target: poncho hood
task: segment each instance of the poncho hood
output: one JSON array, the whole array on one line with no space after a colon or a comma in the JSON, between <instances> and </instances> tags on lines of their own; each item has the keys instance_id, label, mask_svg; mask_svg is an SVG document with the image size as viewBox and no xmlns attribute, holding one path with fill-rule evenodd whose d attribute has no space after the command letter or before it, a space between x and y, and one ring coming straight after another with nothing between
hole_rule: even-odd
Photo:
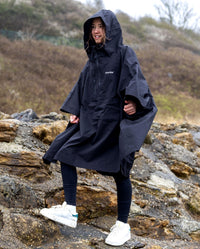
<instances>
[{"instance_id":1,"label":"poncho hood","mask_svg":"<svg viewBox=\"0 0 200 249\"><path fill-rule=\"evenodd\" d=\"M101 18L104 23L106 31L106 41L103 47L105 51L109 54L113 53L114 52L121 47L123 42L122 33L121 27L115 15L112 11L108 10L100 10L100 11L96 13L86 20L83 27L84 29L84 38L83 36L84 42L84 47L89 57L92 50L92 48L96 46L94 41L90 40L89 39L89 34L90 36L92 22L94 18ZM88 44L88 40L89 42L89 47Z\"/></svg>"}]
</instances>

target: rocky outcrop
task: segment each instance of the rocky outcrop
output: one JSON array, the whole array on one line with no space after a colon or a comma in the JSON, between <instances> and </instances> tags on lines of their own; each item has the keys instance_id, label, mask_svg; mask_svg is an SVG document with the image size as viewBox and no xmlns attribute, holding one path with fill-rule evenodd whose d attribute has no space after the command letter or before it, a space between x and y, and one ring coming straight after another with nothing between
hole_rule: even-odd
<instances>
[{"instance_id":1,"label":"rocky outcrop","mask_svg":"<svg viewBox=\"0 0 200 249\"><path fill-rule=\"evenodd\" d=\"M68 123L68 122L64 120L62 121L56 121L51 123L47 125L48 124L42 124L37 126L33 128L33 135L40 139L42 141L46 144L51 144L57 135L65 130Z\"/></svg>"},{"instance_id":2,"label":"rocky outcrop","mask_svg":"<svg viewBox=\"0 0 200 249\"><path fill-rule=\"evenodd\" d=\"M0 142L9 142L13 141L16 135L16 131L18 127L18 126L17 122L15 122L11 120L8 121L4 120L0 120Z\"/></svg>"},{"instance_id":3,"label":"rocky outcrop","mask_svg":"<svg viewBox=\"0 0 200 249\"><path fill-rule=\"evenodd\" d=\"M116 189L112 177L102 175L92 170L78 169L77 207L79 215L79 224L76 230L55 223L42 217L39 213L40 208L61 204L64 200L64 196L59 164L45 165L42 160L42 156L57 134L63 131L67 125L67 118L59 114L54 113L49 115L44 115L36 119L27 121L16 120L7 115L1 115L4 119L0 120L0 244L0 248L60 248L109 248L104 243L104 238L116 219L117 206ZM131 180L133 188L133 195L129 221L132 233L132 239L120 248L164 248L193 249L199 248L200 238L200 127L188 124L177 125L173 124L168 125L164 124L154 123L141 149L137 154L131 172Z\"/></svg>"}]
</instances>

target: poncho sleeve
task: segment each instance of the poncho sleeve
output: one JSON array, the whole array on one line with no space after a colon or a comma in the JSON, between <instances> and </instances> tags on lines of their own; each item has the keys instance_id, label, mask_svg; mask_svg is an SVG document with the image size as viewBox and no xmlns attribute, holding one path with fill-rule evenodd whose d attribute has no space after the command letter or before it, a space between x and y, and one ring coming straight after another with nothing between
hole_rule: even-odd
<instances>
[{"instance_id":1,"label":"poncho sleeve","mask_svg":"<svg viewBox=\"0 0 200 249\"><path fill-rule=\"evenodd\" d=\"M129 116L124 113L122 116L123 117L120 123L120 131L119 142L120 154L121 160L125 159L128 155L140 149L149 130L152 124L154 118L156 114L157 110L154 100L147 83L142 73L138 60L134 51L129 47L125 47L123 57L122 67L119 85L119 90L123 103L125 98L132 99L136 102L137 106L136 114Z\"/></svg>"}]
</instances>

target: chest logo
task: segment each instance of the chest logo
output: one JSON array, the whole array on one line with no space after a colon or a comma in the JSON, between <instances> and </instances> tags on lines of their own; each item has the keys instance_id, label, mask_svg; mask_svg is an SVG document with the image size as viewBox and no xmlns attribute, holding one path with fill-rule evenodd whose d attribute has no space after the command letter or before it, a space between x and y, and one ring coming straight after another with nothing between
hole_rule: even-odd
<instances>
[{"instance_id":1,"label":"chest logo","mask_svg":"<svg viewBox=\"0 0 200 249\"><path fill-rule=\"evenodd\" d=\"M108 74L114 74L114 71L109 71L105 72L106 76Z\"/></svg>"}]
</instances>

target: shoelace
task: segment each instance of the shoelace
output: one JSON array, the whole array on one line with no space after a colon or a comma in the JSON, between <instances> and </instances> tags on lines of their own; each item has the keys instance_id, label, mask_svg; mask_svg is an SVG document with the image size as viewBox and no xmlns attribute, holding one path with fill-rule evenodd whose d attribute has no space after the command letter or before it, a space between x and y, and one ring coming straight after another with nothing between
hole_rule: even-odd
<instances>
[{"instance_id":1,"label":"shoelace","mask_svg":"<svg viewBox=\"0 0 200 249\"><path fill-rule=\"evenodd\" d=\"M59 205L55 205L55 206L50 207L53 209L61 208L63 206Z\"/></svg>"},{"instance_id":2,"label":"shoelace","mask_svg":"<svg viewBox=\"0 0 200 249\"><path fill-rule=\"evenodd\" d=\"M118 232L120 228L120 227L115 224L115 225L112 226L110 230L112 234L114 234Z\"/></svg>"}]
</instances>

